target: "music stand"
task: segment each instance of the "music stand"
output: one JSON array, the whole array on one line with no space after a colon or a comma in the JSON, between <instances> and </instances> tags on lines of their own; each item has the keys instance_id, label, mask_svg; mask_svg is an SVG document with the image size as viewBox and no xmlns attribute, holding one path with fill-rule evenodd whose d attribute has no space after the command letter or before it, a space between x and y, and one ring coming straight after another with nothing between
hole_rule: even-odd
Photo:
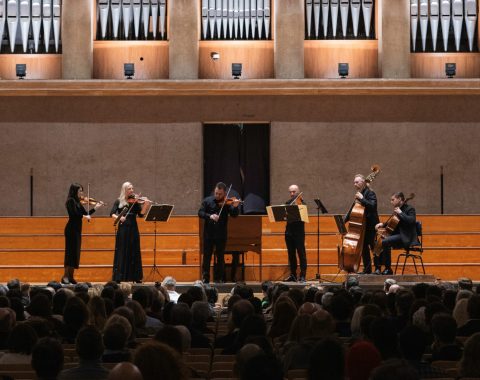
<instances>
[{"instance_id":1,"label":"music stand","mask_svg":"<svg viewBox=\"0 0 480 380\"><path fill-rule=\"evenodd\" d=\"M153 249L154 255L154 259L152 268L147 278L154 277L156 272L162 279L162 277L157 267L156 262L156 248L157 226L156 222L167 222L171 216L174 206L170 205L162 204L164 205L152 205L149 210L145 218L145 222L154 222L154 251Z\"/></svg>"},{"instance_id":2,"label":"music stand","mask_svg":"<svg viewBox=\"0 0 480 380\"><path fill-rule=\"evenodd\" d=\"M320 218L319 220L321 210L322 214L327 214L328 212L327 210L319 198L314 199L314 200L317 206L317 271L315 276L315 280L319 280L321 279L320 272Z\"/></svg>"},{"instance_id":3,"label":"music stand","mask_svg":"<svg viewBox=\"0 0 480 380\"><path fill-rule=\"evenodd\" d=\"M334 215L334 219L336 223L336 224L339 234L343 235L347 234L347 230L345 226L344 220L342 215Z\"/></svg>"}]
</instances>

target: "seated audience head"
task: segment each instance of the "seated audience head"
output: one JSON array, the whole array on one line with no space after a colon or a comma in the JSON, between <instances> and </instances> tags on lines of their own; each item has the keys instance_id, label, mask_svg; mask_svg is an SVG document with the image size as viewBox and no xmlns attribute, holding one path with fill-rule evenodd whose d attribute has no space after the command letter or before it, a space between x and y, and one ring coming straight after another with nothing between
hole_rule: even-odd
<instances>
[{"instance_id":1,"label":"seated audience head","mask_svg":"<svg viewBox=\"0 0 480 380\"><path fill-rule=\"evenodd\" d=\"M147 320L145 311L142 307L137 301L131 300L126 302L126 307L130 308L132 311L134 316L135 326L138 329L145 327L146 321Z\"/></svg>"},{"instance_id":2,"label":"seated audience head","mask_svg":"<svg viewBox=\"0 0 480 380\"><path fill-rule=\"evenodd\" d=\"M236 328L240 328L241 325L243 321L247 316L255 314L254 313L254 309L252 305L249 301L242 299L241 299L232 306L232 312L231 316L233 324Z\"/></svg>"},{"instance_id":3,"label":"seated audience head","mask_svg":"<svg viewBox=\"0 0 480 380\"><path fill-rule=\"evenodd\" d=\"M52 308L50 299L44 294L40 293L35 296L31 301L29 306L26 309L29 314L35 316L46 318L50 317L52 314Z\"/></svg>"},{"instance_id":4,"label":"seated audience head","mask_svg":"<svg viewBox=\"0 0 480 380\"><path fill-rule=\"evenodd\" d=\"M162 380L187 380L189 377L189 373L180 356L174 349L162 343L156 341L152 341L140 345L135 351L133 360L133 364L137 366L142 374L144 380L158 380L160 375Z\"/></svg>"},{"instance_id":5,"label":"seated audience head","mask_svg":"<svg viewBox=\"0 0 480 380\"><path fill-rule=\"evenodd\" d=\"M173 306L170 313L170 323L173 325L182 325L188 328L190 328L192 324L192 313L188 305L182 302L179 302Z\"/></svg>"},{"instance_id":6,"label":"seated audience head","mask_svg":"<svg viewBox=\"0 0 480 380\"><path fill-rule=\"evenodd\" d=\"M272 355L268 355L261 352L251 356L242 367L244 368L240 373L240 380L263 380L267 379L272 380L283 380L283 375L282 366L276 358Z\"/></svg>"},{"instance_id":7,"label":"seated audience head","mask_svg":"<svg viewBox=\"0 0 480 380\"><path fill-rule=\"evenodd\" d=\"M196 301L192 304L191 311L194 324L194 325L203 328L205 327L207 322L211 316L210 306L209 306L208 302L200 301Z\"/></svg>"},{"instance_id":8,"label":"seated audience head","mask_svg":"<svg viewBox=\"0 0 480 380\"><path fill-rule=\"evenodd\" d=\"M374 344L381 354L384 360L396 356L397 352L397 334L393 322L389 319L385 317L379 317L381 318L376 318L371 322L369 334L372 339Z\"/></svg>"},{"instance_id":9,"label":"seated audience head","mask_svg":"<svg viewBox=\"0 0 480 380\"><path fill-rule=\"evenodd\" d=\"M453 316L457 323L457 326L460 327L464 325L470 319L469 316L467 309L468 309L468 299L464 298L465 299L460 299L456 304L452 313Z\"/></svg>"},{"instance_id":10,"label":"seated audience head","mask_svg":"<svg viewBox=\"0 0 480 380\"><path fill-rule=\"evenodd\" d=\"M372 371L370 378L370 380L420 380L419 374L414 368L410 367L406 361L398 359L390 359L385 361Z\"/></svg>"},{"instance_id":11,"label":"seated audience head","mask_svg":"<svg viewBox=\"0 0 480 380\"><path fill-rule=\"evenodd\" d=\"M368 380L372 371L381 363L382 359L379 350L369 341L360 340L351 345L347 351L346 356L346 374L349 380Z\"/></svg>"},{"instance_id":12,"label":"seated audience head","mask_svg":"<svg viewBox=\"0 0 480 380\"><path fill-rule=\"evenodd\" d=\"M110 371L107 380L144 380L141 373L137 366L129 362L121 362L114 366Z\"/></svg>"},{"instance_id":13,"label":"seated audience head","mask_svg":"<svg viewBox=\"0 0 480 380\"><path fill-rule=\"evenodd\" d=\"M480 319L480 295L474 294L468 301L467 308L467 312L470 319Z\"/></svg>"},{"instance_id":14,"label":"seated audience head","mask_svg":"<svg viewBox=\"0 0 480 380\"><path fill-rule=\"evenodd\" d=\"M343 380L345 377L345 357L343 345L335 338L329 337L319 341L314 347L310 355L308 371L308 379L311 380L321 379L338 380Z\"/></svg>"},{"instance_id":15,"label":"seated audience head","mask_svg":"<svg viewBox=\"0 0 480 380\"><path fill-rule=\"evenodd\" d=\"M431 324L431 328L433 336L435 341L442 344L454 344L456 336L457 326L456 322L454 318L448 314L444 313L436 313L432 319Z\"/></svg>"},{"instance_id":16,"label":"seated audience head","mask_svg":"<svg viewBox=\"0 0 480 380\"><path fill-rule=\"evenodd\" d=\"M101 333L96 327L92 326L86 326L78 332L75 345L76 345L76 351L80 359L90 361L99 360L102 355L104 350L104 346Z\"/></svg>"},{"instance_id":17,"label":"seated audience head","mask_svg":"<svg viewBox=\"0 0 480 380\"><path fill-rule=\"evenodd\" d=\"M48 337L44 337L39 340L33 348L31 364L36 374L38 379L56 379L63 367L64 359L64 354L62 346L58 340Z\"/></svg>"},{"instance_id":18,"label":"seated audience head","mask_svg":"<svg viewBox=\"0 0 480 380\"><path fill-rule=\"evenodd\" d=\"M422 329L416 326L410 325L400 332L398 336L398 340L400 352L403 358L407 360L417 361L421 360L426 348L427 340L426 335Z\"/></svg>"},{"instance_id":19,"label":"seated audience head","mask_svg":"<svg viewBox=\"0 0 480 380\"><path fill-rule=\"evenodd\" d=\"M243 346L236 354L233 372L236 377L240 378L245 371L246 367L246 363L252 358L257 355L264 353L262 349L256 344L248 343Z\"/></svg>"},{"instance_id":20,"label":"seated audience head","mask_svg":"<svg viewBox=\"0 0 480 380\"><path fill-rule=\"evenodd\" d=\"M129 321L125 317L118 315L112 315L105 324L103 335L103 342L106 349L111 350L122 350L126 349L127 345L132 333L132 328Z\"/></svg>"},{"instance_id":21,"label":"seated audience head","mask_svg":"<svg viewBox=\"0 0 480 380\"><path fill-rule=\"evenodd\" d=\"M460 361L459 367L460 377L480 378L480 333L476 333L469 337L466 341L464 347L464 351L462 359Z\"/></svg>"},{"instance_id":22,"label":"seated audience head","mask_svg":"<svg viewBox=\"0 0 480 380\"><path fill-rule=\"evenodd\" d=\"M466 290L473 291L473 283L471 279L466 277L463 277L458 279L458 288L461 290Z\"/></svg>"},{"instance_id":23,"label":"seated audience head","mask_svg":"<svg viewBox=\"0 0 480 380\"><path fill-rule=\"evenodd\" d=\"M38 339L37 335L35 331L29 324L25 323L21 323L16 325L13 329L8 340L8 348L10 352L14 353L18 353L26 355L30 355L34 346Z\"/></svg>"},{"instance_id":24,"label":"seated audience head","mask_svg":"<svg viewBox=\"0 0 480 380\"><path fill-rule=\"evenodd\" d=\"M182 339L182 334L179 329L176 328L179 326L165 325L159 329L155 335L154 339L159 342L165 344L169 346L177 351L177 353L182 354L184 350Z\"/></svg>"}]
</instances>

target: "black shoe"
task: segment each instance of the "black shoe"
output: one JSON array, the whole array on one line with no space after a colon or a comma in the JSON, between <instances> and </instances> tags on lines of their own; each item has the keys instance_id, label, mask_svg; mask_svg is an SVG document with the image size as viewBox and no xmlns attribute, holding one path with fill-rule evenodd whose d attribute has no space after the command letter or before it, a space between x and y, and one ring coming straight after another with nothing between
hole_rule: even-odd
<instances>
[{"instance_id":1,"label":"black shoe","mask_svg":"<svg viewBox=\"0 0 480 380\"><path fill-rule=\"evenodd\" d=\"M303 283L305 283L306 282L305 277L306 276L300 276L298 280L298 282Z\"/></svg>"},{"instance_id":2,"label":"black shoe","mask_svg":"<svg viewBox=\"0 0 480 380\"><path fill-rule=\"evenodd\" d=\"M66 277L62 277L60 283L62 284L69 285L70 283L69 279Z\"/></svg>"},{"instance_id":3,"label":"black shoe","mask_svg":"<svg viewBox=\"0 0 480 380\"><path fill-rule=\"evenodd\" d=\"M359 275L372 274L371 269L370 271L366 271L364 270L360 272L358 272Z\"/></svg>"},{"instance_id":4,"label":"black shoe","mask_svg":"<svg viewBox=\"0 0 480 380\"><path fill-rule=\"evenodd\" d=\"M69 279L70 284L74 284L73 285L77 284L77 282L74 278L70 278L72 279Z\"/></svg>"},{"instance_id":5,"label":"black shoe","mask_svg":"<svg viewBox=\"0 0 480 380\"><path fill-rule=\"evenodd\" d=\"M203 278L202 281L204 284L209 284L210 280L207 278Z\"/></svg>"},{"instance_id":6,"label":"black shoe","mask_svg":"<svg viewBox=\"0 0 480 380\"><path fill-rule=\"evenodd\" d=\"M380 269L376 269L374 273L376 275L381 275L381 273Z\"/></svg>"},{"instance_id":7,"label":"black shoe","mask_svg":"<svg viewBox=\"0 0 480 380\"><path fill-rule=\"evenodd\" d=\"M142 280L134 280L134 283L139 284L143 283L142 282Z\"/></svg>"},{"instance_id":8,"label":"black shoe","mask_svg":"<svg viewBox=\"0 0 480 380\"><path fill-rule=\"evenodd\" d=\"M292 274L289 276L285 279L284 278L284 282L296 282L297 280L296 275Z\"/></svg>"},{"instance_id":9,"label":"black shoe","mask_svg":"<svg viewBox=\"0 0 480 380\"><path fill-rule=\"evenodd\" d=\"M393 275L393 273L392 269L389 268L385 269L382 273L382 275Z\"/></svg>"}]
</instances>

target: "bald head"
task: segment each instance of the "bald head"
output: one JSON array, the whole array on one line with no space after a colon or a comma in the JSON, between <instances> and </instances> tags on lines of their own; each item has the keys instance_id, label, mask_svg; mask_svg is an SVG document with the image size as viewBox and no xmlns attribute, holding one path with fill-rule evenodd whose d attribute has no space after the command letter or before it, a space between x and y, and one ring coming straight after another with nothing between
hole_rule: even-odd
<instances>
[{"instance_id":1,"label":"bald head","mask_svg":"<svg viewBox=\"0 0 480 380\"><path fill-rule=\"evenodd\" d=\"M299 193L299 189L298 185L292 184L289 188L289 193L291 198L292 198L296 197Z\"/></svg>"},{"instance_id":2,"label":"bald head","mask_svg":"<svg viewBox=\"0 0 480 380\"><path fill-rule=\"evenodd\" d=\"M107 380L144 380L141 373L137 366L129 362L122 362L118 364L112 369L111 369Z\"/></svg>"}]
</instances>

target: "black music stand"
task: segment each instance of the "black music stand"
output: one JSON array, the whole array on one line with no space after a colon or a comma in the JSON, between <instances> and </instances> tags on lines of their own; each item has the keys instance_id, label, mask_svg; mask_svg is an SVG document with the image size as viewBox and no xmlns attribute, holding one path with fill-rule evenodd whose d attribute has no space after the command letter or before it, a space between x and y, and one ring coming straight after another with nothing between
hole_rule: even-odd
<instances>
[{"instance_id":1,"label":"black music stand","mask_svg":"<svg viewBox=\"0 0 480 380\"><path fill-rule=\"evenodd\" d=\"M268 206L267 209L269 216L271 221L278 222L286 221L287 222L294 222L303 220L301 215L300 210L298 205L279 205L277 206ZM269 211L270 208L271 214Z\"/></svg>"},{"instance_id":2,"label":"black music stand","mask_svg":"<svg viewBox=\"0 0 480 380\"><path fill-rule=\"evenodd\" d=\"M319 220L321 210L322 214L327 214L328 212L327 210L319 198L314 199L314 200L317 206L317 271L315 276L315 280L319 280L321 279L320 272L320 218Z\"/></svg>"},{"instance_id":3,"label":"black music stand","mask_svg":"<svg viewBox=\"0 0 480 380\"><path fill-rule=\"evenodd\" d=\"M152 268L147 278L154 277L156 273L162 278L160 273L156 264L156 248L157 226L156 222L167 222L171 216L174 206L172 205L152 205L149 210L145 217L145 221L150 222L154 221L154 259Z\"/></svg>"}]
</instances>

